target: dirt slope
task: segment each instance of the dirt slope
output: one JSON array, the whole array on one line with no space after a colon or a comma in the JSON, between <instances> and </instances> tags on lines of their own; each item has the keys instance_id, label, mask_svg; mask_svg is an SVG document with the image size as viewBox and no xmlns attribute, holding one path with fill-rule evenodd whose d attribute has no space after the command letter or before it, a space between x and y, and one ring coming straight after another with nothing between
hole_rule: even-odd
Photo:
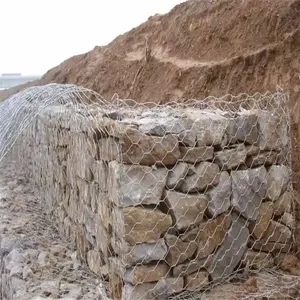
<instances>
[{"instance_id":1,"label":"dirt slope","mask_svg":"<svg viewBox=\"0 0 300 300\"><path fill-rule=\"evenodd\" d=\"M105 47L96 47L90 52L70 58L46 73L41 80L29 85L43 84L52 82L65 83L73 83L93 89L109 100L115 92L122 98L131 98L141 102L150 101L161 103L175 100L180 101L190 98L203 98L209 95L218 96L228 93L237 94L242 92L251 93L277 90L278 85L289 94L294 124L293 133L296 140L300 141L298 130L300 111L298 100L300 96L300 29L300 0L191 0L175 7L169 14L154 16L140 26L117 38ZM294 168L297 174L299 169L298 158L298 143L294 142ZM22 86L0 93L2 99L27 86Z\"/></svg>"}]
</instances>

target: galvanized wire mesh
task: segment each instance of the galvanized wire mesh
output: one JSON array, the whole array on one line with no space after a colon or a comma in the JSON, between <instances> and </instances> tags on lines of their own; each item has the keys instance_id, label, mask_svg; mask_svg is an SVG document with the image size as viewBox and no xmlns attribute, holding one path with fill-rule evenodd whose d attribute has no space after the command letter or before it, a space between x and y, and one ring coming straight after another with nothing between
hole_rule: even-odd
<instances>
[{"instance_id":1,"label":"galvanized wire mesh","mask_svg":"<svg viewBox=\"0 0 300 300\"><path fill-rule=\"evenodd\" d=\"M219 299L221 295L230 299L275 299L279 295L295 298L299 278L282 273L279 268L286 256L293 253L295 222L291 170L290 122L286 96L282 93L231 96L227 95L222 98L208 98L203 101L191 100L180 104L158 105L151 103L139 104L131 100L106 101L94 92L71 85L52 85L31 88L12 97L0 105L3 116L0 120L0 157L18 161L14 167L19 168L36 188L40 206L45 215L40 215L41 222L47 219L78 251L82 262L102 280L110 297L114 299Z\"/></svg>"}]
</instances>

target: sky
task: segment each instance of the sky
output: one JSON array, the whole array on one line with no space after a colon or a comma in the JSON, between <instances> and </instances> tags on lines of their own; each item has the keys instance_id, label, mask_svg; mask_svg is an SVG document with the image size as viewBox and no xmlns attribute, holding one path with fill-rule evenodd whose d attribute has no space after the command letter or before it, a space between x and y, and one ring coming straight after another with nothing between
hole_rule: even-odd
<instances>
[{"instance_id":1,"label":"sky","mask_svg":"<svg viewBox=\"0 0 300 300\"><path fill-rule=\"evenodd\" d=\"M25 0L0 0L0 73L21 73L25 75L37 75L42 74L71 56L89 51L97 45L105 45L115 38L143 22L156 13L166 13L176 5L185 1L181 0Z\"/></svg>"}]
</instances>

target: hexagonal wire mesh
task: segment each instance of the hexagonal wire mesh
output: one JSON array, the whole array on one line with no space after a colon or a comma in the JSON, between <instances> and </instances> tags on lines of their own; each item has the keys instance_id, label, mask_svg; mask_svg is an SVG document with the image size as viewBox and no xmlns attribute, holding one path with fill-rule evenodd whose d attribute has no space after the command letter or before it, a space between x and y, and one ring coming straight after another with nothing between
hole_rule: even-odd
<instances>
[{"instance_id":1,"label":"hexagonal wire mesh","mask_svg":"<svg viewBox=\"0 0 300 300\"><path fill-rule=\"evenodd\" d=\"M131 100L106 101L94 92L77 86L52 84L47 86L31 88L13 96L1 104L0 133L1 142L0 153L1 161L6 155L30 179L40 200L31 210L45 212L39 216L41 230L48 224L54 227L76 248L86 268L75 281L81 282L83 274L87 285L98 286L96 277L88 269L106 281L109 294L115 299L218 299L252 299L259 296L265 299L282 296L295 298L295 288L298 284L298 277L281 273L280 266L286 254L294 251L293 234L295 227L291 173L291 154L290 123L286 97L283 93L228 96L220 98L209 97L203 101L194 100L166 105L139 104ZM37 240L38 236L30 227L31 239ZM96 281L87 283L89 276ZM59 266L55 274L60 275ZM69 276L67 272L61 278Z\"/></svg>"}]
</instances>

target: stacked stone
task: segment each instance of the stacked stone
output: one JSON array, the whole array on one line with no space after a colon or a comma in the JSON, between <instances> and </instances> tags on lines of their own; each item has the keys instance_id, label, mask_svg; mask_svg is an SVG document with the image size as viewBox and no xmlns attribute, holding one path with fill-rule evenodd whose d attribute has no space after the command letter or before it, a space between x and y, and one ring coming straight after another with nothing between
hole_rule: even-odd
<instances>
[{"instance_id":1,"label":"stacked stone","mask_svg":"<svg viewBox=\"0 0 300 300\"><path fill-rule=\"evenodd\" d=\"M38 118L31 140L30 154L25 151L34 163L31 168L35 183L44 191L48 213L55 215L59 226L76 246L82 257L97 275L108 277L110 291L114 299L165 299L172 294L206 288L210 281L222 279L247 265L257 268L273 266L275 258L291 249L294 224L290 175L288 122L284 116L262 110L244 111L233 113L206 110L163 108L138 111L122 109L118 112L95 113L92 117L71 116L67 109L63 112L51 108Z\"/></svg>"}]
</instances>

